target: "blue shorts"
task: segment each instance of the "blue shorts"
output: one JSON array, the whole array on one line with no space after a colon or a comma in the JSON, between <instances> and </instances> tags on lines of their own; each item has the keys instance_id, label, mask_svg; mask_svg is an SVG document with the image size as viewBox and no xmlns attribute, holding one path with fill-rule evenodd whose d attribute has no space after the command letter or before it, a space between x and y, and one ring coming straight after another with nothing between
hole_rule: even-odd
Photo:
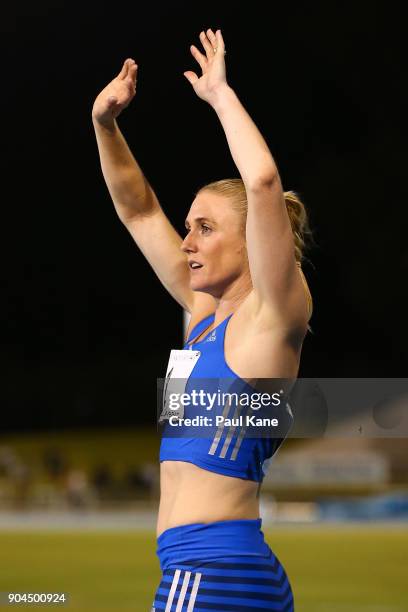
<instances>
[{"instance_id":1,"label":"blue shorts","mask_svg":"<svg viewBox=\"0 0 408 612\"><path fill-rule=\"evenodd\" d=\"M163 575L155 596L152 612L196 612L201 611L224 612L262 612L268 610L278 612L294 612L294 607L292 590L285 570L264 539L264 535L261 530L262 518L252 520L248 519L219 521L206 524L202 523L189 524L167 529L158 538L157 553Z\"/></svg>"}]
</instances>

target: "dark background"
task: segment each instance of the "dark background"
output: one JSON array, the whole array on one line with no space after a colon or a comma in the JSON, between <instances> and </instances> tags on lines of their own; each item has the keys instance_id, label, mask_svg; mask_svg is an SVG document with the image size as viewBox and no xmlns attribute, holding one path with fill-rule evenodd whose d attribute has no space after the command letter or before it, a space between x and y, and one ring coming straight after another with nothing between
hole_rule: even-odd
<instances>
[{"instance_id":1,"label":"dark background","mask_svg":"<svg viewBox=\"0 0 408 612\"><path fill-rule=\"evenodd\" d=\"M246 3L162 3L42 2L2 10L3 61L2 127L4 184L3 201L3 277L1 365L3 374L1 431L155 423L156 377L164 375L170 348L179 348L182 337L182 310L165 291L117 218L102 176L91 120L91 109L95 95L115 76L128 56L139 64L137 96L118 122L135 156L155 190L166 213L180 232L197 188L209 181L238 175L215 112L195 95L182 71L197 68L189 50L203 28L222 29L227 51L227 78L267 140L278 165L285 190L297 190L308 208L316 245L304 267L314 298L313 332L305 339L300 375L315 377L406 377L408 330L406 311L408 259L407 243L406 138L407 69L403 57L406 21L386 3Z\"/></svg>"}]
</instances>

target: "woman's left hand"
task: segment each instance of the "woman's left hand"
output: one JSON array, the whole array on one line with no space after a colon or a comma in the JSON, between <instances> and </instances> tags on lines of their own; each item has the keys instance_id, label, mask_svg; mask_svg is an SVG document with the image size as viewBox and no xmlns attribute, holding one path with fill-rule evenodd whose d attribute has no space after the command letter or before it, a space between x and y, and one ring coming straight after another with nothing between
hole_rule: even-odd
<instances>
[{"instance_id":1,"label":"woman's left hand","mask_svg":"<svg viewBox=\"0 0 408 612\"><path fill-rule=\"evenodd\" d=\"M193 56L199 64L203 74L199 78L195 72L189 71L183 73L193 87L196 94L211 105L219 89L226 85L225 48L221 30L217 30L215 35L211 29L208 29L206 34L204 31L200 33L200 39L205 51L205 55L198 50L193 44L190 49Z\"/></svg>"}]
</instances>

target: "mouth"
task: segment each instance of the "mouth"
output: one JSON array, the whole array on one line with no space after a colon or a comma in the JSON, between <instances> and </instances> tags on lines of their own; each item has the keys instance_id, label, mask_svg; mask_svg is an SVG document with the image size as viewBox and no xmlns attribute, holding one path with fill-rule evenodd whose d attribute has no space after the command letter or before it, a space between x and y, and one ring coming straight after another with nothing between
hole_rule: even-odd
<instances>
[{"instance_id":1,"label":"mouth","mask_svg":"<svg viewBox=\"0 0 408 612\"><path fill-rule=\"evenodd\" d=\"M203 265L198 263L199 262L191 261L189 263L189 267L191 271L194 271L199 269L203 267Z\"/></svg>"}]
</instances>

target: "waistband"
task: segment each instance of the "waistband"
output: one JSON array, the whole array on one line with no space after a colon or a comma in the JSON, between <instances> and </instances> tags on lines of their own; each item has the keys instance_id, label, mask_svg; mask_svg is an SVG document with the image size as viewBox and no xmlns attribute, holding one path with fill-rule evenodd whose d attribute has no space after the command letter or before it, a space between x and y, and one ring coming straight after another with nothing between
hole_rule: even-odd
<instances>
[{"instance_id":1,"label":"waistband","mask_svg":"<svg viewBox=\"0 0 408 612\"><path fill-rule=\"evenodd\" d=\"M195 523L173 527L166 530L157 538L157 553L162 571L173 565L190 562L218 560L222 557L237 556L246 556L269 557L270 549L264 539L264 535L261 529L262 525L262 518L253 519L226 520L207 523Z\"/></svg>"}]
</instances>

